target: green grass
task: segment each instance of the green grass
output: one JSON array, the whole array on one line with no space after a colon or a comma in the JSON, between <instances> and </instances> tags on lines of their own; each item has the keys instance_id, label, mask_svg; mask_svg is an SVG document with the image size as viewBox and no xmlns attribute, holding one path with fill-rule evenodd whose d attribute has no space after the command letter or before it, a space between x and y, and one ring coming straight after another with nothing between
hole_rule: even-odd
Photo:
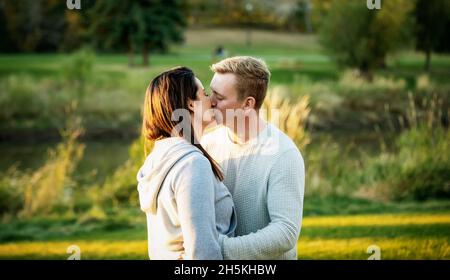
<instances>
[{"instance_id":1,"label":"green grass","mask_svg":"<svg viewBox=\"0 0 450 280\"><path fill-rule=\"evenodd\" d=\"M146 84L157 73L165 69L178 65L183 65L193 68L204 83L209 83L211 73L208 66L213 62L212 53L215 47L222 44L230 55L250 55L264 58L268 63L273 73L272 80L273 84L292 82L294 75L303 75L314 81L321 80L336 79L340 70L336 67L324 52L313 35L306 35L265 31L253 31L253 43L250 47L245 45L245 31L229 29L207 29L205 30L189 30L186 34L186 41L182 46L173 46L168 54L155 54L150 57L151 68L143 68L137 67L131 69L127 67L127 56L122 54L99 54L96 59L97 70L113 75L122 76L128 73L132 76L137 75L144 79ZM65 54L9 54L0 56L0 77L12 74L25 73L39 77L58 75L62 66L62 62L67 59ZM424 60L424 54L412 52L399 52L388 58L389 69L378 71L382 74L411 78L422 71ZM450 66L450 56L440 55L434 55L432 61L433 74L439 80L445 81L448 77L448 70ZM141 58L137 53L135 61L139 64Z\"/></svg>"},{"instance_id":2,"label":"green grass","mask_svg":"<svg viewBox=\"0 0 450 280\"><path fill-rule=\"evenodd\" d=\"M450 212L437 214L417 213L319 216L319 217L308 216L303 219L302 231L298 243L298 259L368 259L367 248L372 245L380 246L382 259L450 259ZM60 234L40 240L4 241L0 244L0 259L65 259L70 255L66 253L68 246L75 245L80 246L82 259L147 259L147 248L145 219L137 219L135 225L120 226L113 231L99 228L89 231L88 225L85 233L80 233L64 236ZM22 231L33 226L28 224L23 226Z\"/></svg>"},{"instance_id":3,"label":"green grass","mask_svg":"<svg viewBox=\"0 0 450 280\"><path fill-rule=\"evenodd\" d=\"M450 201L438 201L394 203L377 203L361 199L335 198L306 198L301 234L298 243L298 251L299 259L368 259L367 246L376 245L380 247L383 259L450 259ZM80 247L82 259L147 259L146 223L145 216L137 207L126 210L122 208L121 215L111 213L106 220L98 220L80 224L75 217L68 218L54 217L25 220L3 221L0 233L0 259L65 259L70 255L66 253L67 247L74 244Z\"/></svg>"}]
</instances>

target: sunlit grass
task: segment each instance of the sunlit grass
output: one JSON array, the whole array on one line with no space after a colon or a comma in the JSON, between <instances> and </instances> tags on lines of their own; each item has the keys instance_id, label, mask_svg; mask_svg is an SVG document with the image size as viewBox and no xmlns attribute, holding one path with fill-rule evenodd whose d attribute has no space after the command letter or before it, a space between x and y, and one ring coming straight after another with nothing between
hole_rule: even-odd
<instances>
[{"instance_id":1,"label":"sunlit grass","mask_svg":"<svg viewBox=\"0 0 450 280\"><path fill-rule=\"evenodd\" d=\"M298 243L298 253L299 259L367 259L371 254L367 252L368 247L374 245L379 246L381 253L381 259L450 259L450 214L441 214L402 214L338 216L314 217L304 219L302 227L302 233Z\"/></svg>"},{"instance_id":2,"label":"sunlit grass","mask_svg":"<svg viewBox=\"0 0 450 280\"><path fill-rule=\"evenodd\" d=\"M387 215L389 214L375 215L366 215L344 216L333 216L321 217L305 218L303 222L303 227L324 226L332 227L353 226L391 226L414 225L425 225L440 224L444 223L450 225L450 213L448 214L438 214L426 215L416 214L418 215L403 214Z\"/></svg>"},{"instance_id":3,"label":"sunlit grass","mask_svg":"<svg viewBox=\"0 0 450 280\"><path fill-rule=\"evenodd\" d=\"M367 259L373 253L367 252L369 246L375 245L379 247L381 254L380 259L450 259L450 247L449 238L408 238L396 237L394 238L362 238L340 239L300 238L298 245L298 253L299 259L349 259L362 260Z\"/></svg>"},{"instance_id":4,"label":"sunlit grass","mask_svg":"<svg viewBox=\"0 0 450 280\"><path fill-rule=\"evenodd\" d=\"M413 214L359 215L315 217L304 217L301 236L298 242L298 259L367 259L371 254L367 252L368 246L377 245L381 251L381 259L450 259L450 214L441 213L437 214ZM0 244L0 259L67 259L71 254L66 252L69 245L77 245L80 249L81 259L147 259L147 244L145 227L141 227L142 232L138 232L134 229L117 230L116 235L111 236L112 232L96 232L94 237L89 233L85 236L81 235L65 240L32 241L14 242ZM131 239L126 237L131 235L135 237Z\"/></svg>"},{"instance_id":5,"label":"sunlit grass","mask_svg":"<svg viewBox=\"0 0 450 280\"><path fill-rule=\"evenodd\" d=\"M25 242L4 244L0 245L0 259L66 259L74 253L72 252L67 253L67 249L72 245L77 245L80 249L80 259L148 259L147 248L147 240L137 241L107 241L99 240L93 241L75 240L73 241L61 241L39 242Z\"/></svg>"}]
</instances>

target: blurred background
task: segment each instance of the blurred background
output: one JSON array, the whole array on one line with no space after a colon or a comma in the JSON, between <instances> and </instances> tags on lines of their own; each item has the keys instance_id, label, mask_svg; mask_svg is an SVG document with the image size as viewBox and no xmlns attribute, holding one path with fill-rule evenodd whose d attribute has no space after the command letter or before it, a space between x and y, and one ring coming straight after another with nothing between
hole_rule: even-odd
<instances>
[{"instance_id":1,"label":"blurred background","mask_svg":"<svg viewBox=\"0 0 450 280\"><path fill-rule=\"evenodd\" d=\"M70 245L78 246L81 259L148 259L145 215L139 209L135 176L145 157L140 136L141 110L147 85L154 76L164 70L179 65L191 67L207 88L212 76L209 66L223 58L236 55L250 55L265 59L272 73L266 108L279 108L282 128L295 141L304 156L306 167L304 218L298 245L298 259L450 259L450 136L449 132L450 68L450 0L382 0L380 9L364 0L281 0L274 1L202 0L140 0L126 1L86 0L76 1L54 0L0 0L0 259L67 259L75 254Z\"/></svg>"}]
</instances>

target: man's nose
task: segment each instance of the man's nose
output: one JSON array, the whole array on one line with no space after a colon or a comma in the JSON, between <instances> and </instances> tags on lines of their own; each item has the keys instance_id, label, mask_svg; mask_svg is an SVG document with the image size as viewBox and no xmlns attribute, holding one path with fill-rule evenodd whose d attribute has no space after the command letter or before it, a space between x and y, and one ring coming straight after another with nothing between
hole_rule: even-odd
<instances>
[{"instance_id":1,"label":"man's nose","mask_svg":"<svg viewBox=\"0 0 450 280\"><path fill-rule=\"evenodd\" d=\"M210 97L211 107L215 107L217 104L217 103L214 97Z\"/></svg>"}]
</instances>

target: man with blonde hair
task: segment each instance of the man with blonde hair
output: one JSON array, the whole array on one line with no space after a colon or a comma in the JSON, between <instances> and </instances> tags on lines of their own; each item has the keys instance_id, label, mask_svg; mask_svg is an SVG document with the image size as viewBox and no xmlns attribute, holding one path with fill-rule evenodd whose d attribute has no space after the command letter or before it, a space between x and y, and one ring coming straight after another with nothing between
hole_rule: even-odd
<instances>
[{"instance_id":1,"label":"man with blonde hair","mask_svg":"<svg viewBox=\"0 0 450 280\"><path fill-rule=\"evenodd\" d=\"M265 121L258 115L267 91L270 78L270 73L264 61L253 57L244 56L227 58L211 66L214 76L211 82L211 104L216 112L216 121L220 126L202 137L202 144L208 152L220 165L224 172L224 182L232 194L237 215L236 237L218 236L224 259L297 259L297 241L300 233L303 205L305 174L304 162L301 153L291 139L273 125Z\"/></svg>"}]
</instances>

